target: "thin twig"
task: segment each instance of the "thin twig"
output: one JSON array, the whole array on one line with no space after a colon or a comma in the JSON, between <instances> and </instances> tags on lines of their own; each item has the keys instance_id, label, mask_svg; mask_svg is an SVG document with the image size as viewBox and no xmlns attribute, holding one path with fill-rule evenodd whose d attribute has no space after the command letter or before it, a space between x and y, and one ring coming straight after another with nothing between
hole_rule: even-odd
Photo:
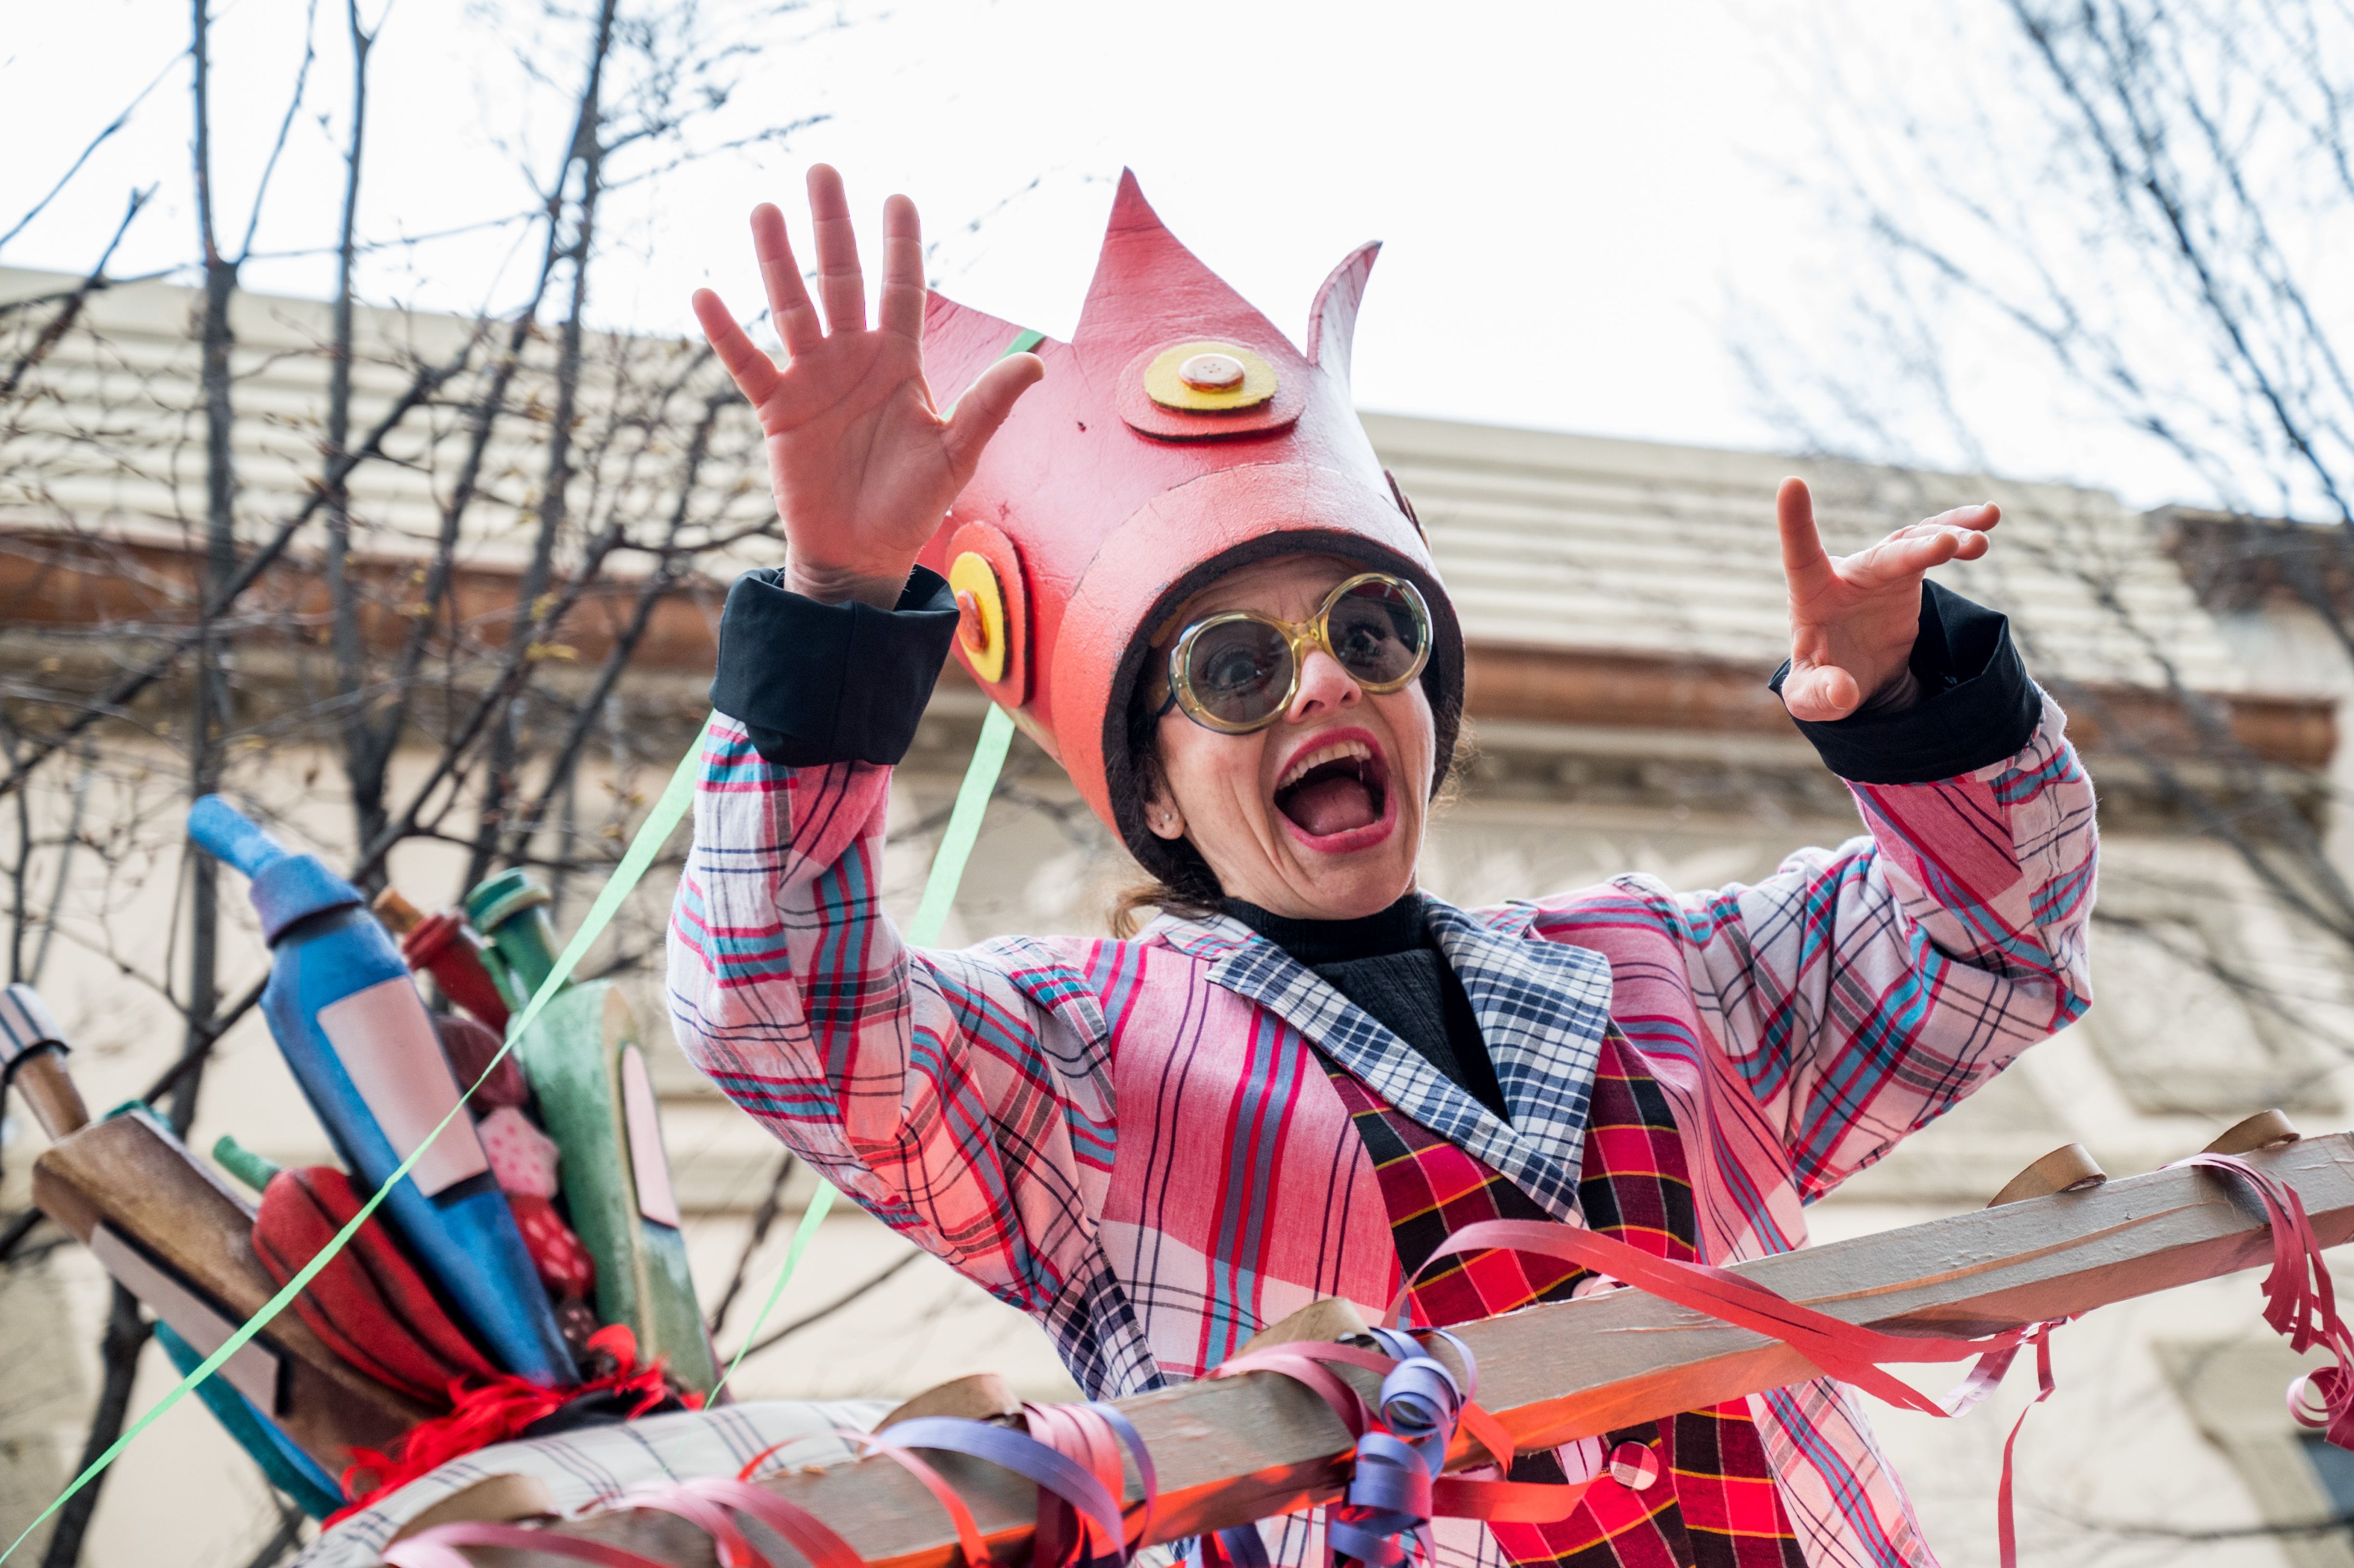
<instances>
[{"instance_id":1,"label":"thin twig","mask_svg":"<svg viewBox=\"0 0 2354 1568\"><path fill-rule=\"evenodd\" d=\"M271 1496L279 1512L279 1523L275 1531L249 1561L246 1568L275 1568L300 1542L305 1517L302 1511L274 1492Z\"/></svg>"},{"instance_id":2,"label":"thin twig","mask_svg":"<svg viewBox=\"0 0 2354 1568\"><path fill-rule=\"evenodd\" d=\"M188 56L187 48L175 55L82 150L55 184L20 219L0 237L0 249L14 239L63 191L100 146L122 130L144 99Z\"/></svg>"},{"instance_id":3,"label":"thin twig","mask_svg":"<svg viewBox=\"0 0 2354 1568\"><path fill-rule=\"evenodd\" d=\"M0 1231L0 1263L9 1260L22 1243L47 1217L43 1211L32 1207L14 1216Z\"/></svg>"},{"instance_id":4,"label":"thin twig","mask_svg":"<svg viewBox=\"0 0 2354 1568\"><path fill-rule=\"evenodd\" d=\"M134 1296L119 1282L111 1287L107 1325L101 1343L104 1381L75 1474L80 1475L96 1462L121 1435L127 1414L140 1356L153 1335L153 1324L145 1319ZM54 1530L42 1561L43 1568L77 1568L87 1531L109 1473L102 1471L67 1499L55 1515Z\"/></svg>"},{"instance_id":5,"label":"thin twig","mask_svg":"<svg viewBox=\"0 0 2354 1568\"><path fill-rule=\"evenodd\" d=\"M13 395L29 370L42 362L75 325L92 293L109 286L105 270L133 220L153 196L156 188L154 185L133 193L121 221L91 270L66 298L58 313L11 367L5 381L0 381L0 399Z\"/></svg>"},{"instance_id":6,"label":"thin twig","mask_svg":"<svg viewBox=\"0 0 2354 1568\"><path fill-rule=\"evenodd\" d=\"M707 1331L715 1339L723 1330L729 1313L747 1279L750 1262L780 1213L787 1184L798 1163L790 1150L783 1155L764 1198L754 1213L747 1243L741 1250L728 1283L708 1319Z\"/></svg>"},{"instance_id":7,"label":"thin twig","mask_svg":"<svg viewBox=\"0 0 2354 1568\"><path fill-rule=\"evenodd\" d=\"M921 1249L912 1248L889 1266L831 1302L786 1325L741 1353L746 1358L765 1351L784 1340L824 1319L855 1303L917 1262L929 1255Z\"/></svg>"}]
</instances>

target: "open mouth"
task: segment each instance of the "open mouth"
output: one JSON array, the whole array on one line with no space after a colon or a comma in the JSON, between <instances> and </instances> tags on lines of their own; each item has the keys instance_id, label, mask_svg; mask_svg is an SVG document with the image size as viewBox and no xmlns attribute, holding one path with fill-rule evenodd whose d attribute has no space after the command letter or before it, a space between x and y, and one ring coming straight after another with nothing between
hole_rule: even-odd
<instances>
[{"instance_id":1,"label":"open mouth","mask_svg":"<svg viewBox=\"0 0 2354 1568\"><path fill-rule=\"evenodd\" d=\"M1280 814L1309 841L1327 841L1373 828L1386 821L1389 802L1386 765L1378 748L1362 733L1341 733L1309 746L1287 767L1274 791L1274 804Z\"/></svg>"}]
</instances>

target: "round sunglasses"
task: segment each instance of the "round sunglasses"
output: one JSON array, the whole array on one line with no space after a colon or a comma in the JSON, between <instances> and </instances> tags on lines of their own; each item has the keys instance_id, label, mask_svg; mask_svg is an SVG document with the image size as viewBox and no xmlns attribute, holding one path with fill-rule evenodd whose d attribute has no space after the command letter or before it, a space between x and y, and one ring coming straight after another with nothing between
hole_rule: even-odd
<instances>
[{"instance_id":1,"label":"round sunglasses","mask_svg":"<svg viewBox=\"0 0 2354 1568\"><path fill-rule=\"evenodd\" d=\"M1274 724L1296 697L1307 652L1321 648L1369 694L1399 691L1420 673L1429 658L1431 636L1428 608L1414 585L1389 573L1367 572L1346 579L1331 589L1310 620L1294 623L1254 609L1222 612L1188 625L1170 651L1156 718L1180 707L1195 723L1219 733L1245 735Z\"/></svg>"}]
</instances>

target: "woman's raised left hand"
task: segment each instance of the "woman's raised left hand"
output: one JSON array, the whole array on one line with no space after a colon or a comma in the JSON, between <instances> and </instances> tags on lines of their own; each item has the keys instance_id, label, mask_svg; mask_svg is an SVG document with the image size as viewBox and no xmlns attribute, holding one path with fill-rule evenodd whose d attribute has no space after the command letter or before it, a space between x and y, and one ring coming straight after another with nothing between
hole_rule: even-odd
<instances>
[{"instance_id":1,"label":"woman's raised left hand","mask_svg":"<svg viewBox=\"0 0 2354 1568\"><path fill-rule=\"evenodd\" d=\"M1948 561L1984 556L2001 513L1992 503L1959 507L1903 528L1858 554L1835 558L1826 553L1817 531L1809 491L1802 480L1787 478L1778 489L1777 518L1790 611L1792 667L1781 691L1787 708L1797 719L1820 723L1845 718L1865 706L1903 707L1918 699L1908 661L1918 632L1923 576L1928 569Z\"/></svg>"},{"instance_id":2,"label":"woman's raised left hand","mask_svg":"<svg viewBox=\"0 0 2354 1568\"><path fill-rule=\"evenodd\" d=\"M983 449L1022 393L1044 374L1036 355L1010 354L983 373L951 408L940 408L924 375L921 346L927 295L918 218L909 199L895 195L884 204L885 266L876 323L868 325L864 276L843 182L833 168L818 164L808 181L824 317L811 299L779 207L763 203L751 215L754 249L787 359L781 367L754 344L713 290L697 290L693 305L715 351L757 413L766 440L774 497L789 546L784 585L829 604L855 599L887 609L896 602L912 563L974 471Z\"/></svg>"}]
</instances>

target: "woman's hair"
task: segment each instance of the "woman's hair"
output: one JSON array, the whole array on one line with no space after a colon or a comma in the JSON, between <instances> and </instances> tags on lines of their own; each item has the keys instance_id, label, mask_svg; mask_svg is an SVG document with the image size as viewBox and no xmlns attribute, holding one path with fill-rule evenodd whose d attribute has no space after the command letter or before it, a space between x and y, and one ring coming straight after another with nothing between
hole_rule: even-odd
<instances>
[{"instance_id":1,"label":"woman's hair","mask_svg":"<svg viewBox=\"0 0 2354 1568\"><path fill-rule=\"evenodd\" d=\"M1146 911L1156 911L1188 918L1201 918L1214 912L1224 895L1215 875L1192 842L1181 838L1166 846L1177 868L1167 878L1146 874L1114 892L1107 921L1113 937L1125 940L1143 927ZM1127 737L1132 764L1130 777L1146 791L1160 788L1164 777L1156 742L1160 719L1144 694L1145 683L1140 681L1128 715ZM1436 783L1430 806L1433 817L1453 803L1478 757L1470 722L1458 715L1454 745Z\"/></svg>"}]
</instances>

